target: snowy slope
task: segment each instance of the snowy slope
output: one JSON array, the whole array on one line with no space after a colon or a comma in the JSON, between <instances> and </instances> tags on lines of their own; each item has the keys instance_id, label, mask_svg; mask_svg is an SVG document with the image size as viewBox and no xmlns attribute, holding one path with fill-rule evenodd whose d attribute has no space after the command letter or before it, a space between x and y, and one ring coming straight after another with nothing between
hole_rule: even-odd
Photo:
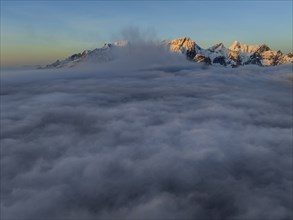
<instances>
[{"instance_id":1,"label":"snowy slope","mask_svg":"<svg viewBox=\"0 0 293 220\"><path fill-rule=\"evenodd\" d=\"M253 64L261 66L273 66L283 64L293 63L293 57L292 53L284 54L280 51L271 50L266 44L258 45L250 45L242 44L238 41L235 41L232 45L227 48L221 42L215 45L206 49L201 48L195 41L187 37L183 37L172 40L165 40L160 43L167 47L170 52L172 52L186 55L189 60L201 63L214 64L220 64L220 65L236 67L236 66ZM55 62L44 67L45 68L52 68L71 67L75 66L79 63L89 61L97 63L108 62L117 58L118 51L124 49L130 45L128 41L117 41L119 42L105 43L103 47L92 50L86 50L80 53L75 54L63 60L58 60Z\"/></svg>"},{"instance_id":2,"label":"snowy slope","mask_svg":"<svg viewBox=\"0 0 293 220\"><path fill-rule=\"evenodd\" d=\"M93 50L86 50L81 53L74 54L71 56L63 60L62 61L58 60L55 62L46 66L45 68L54 68L69 67L73 67L79 63L82 62L89 61L98 63L107 62L113 60L115 57L115 52L117 52L118 51L120 47L124 47L129 45L129 41L120 41L116 42L110 43L105 43L103 47L101 48L97 48Z\"/></svg>"},{"instance_id":3,"label":"snowy slope","mask_svg":"<svg viewBox=\"0 0 293 220\"><path fill-rule=\"evenodd\" d=\"M203 49L193 41L189 38L185 37L170 41L166 41L169 47L170 51L183 53L185 52L186 56L190 58L190 54L195 55L191 58L195 61L200 62L204 62L210 64L214 64L218 63L226 66L228 65L233 67L241 65L256 64L262 66L271 66L283 64L293 63L293 58L292 53L284 54L280 51L276 51L272 50L265 44L261 45L250 45L242 44L238 41L236 41L227 49L221 42L207 49ZM196 53L194 54L189 52L191 51Z\"/></svg>"}]
</instances>

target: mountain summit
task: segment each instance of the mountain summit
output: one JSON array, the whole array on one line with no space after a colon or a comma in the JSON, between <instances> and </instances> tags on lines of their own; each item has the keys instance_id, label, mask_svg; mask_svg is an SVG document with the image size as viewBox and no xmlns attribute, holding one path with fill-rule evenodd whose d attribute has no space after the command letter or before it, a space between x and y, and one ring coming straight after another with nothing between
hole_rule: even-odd
<instances>
[{"instance_id":1,"label":"mountain summit","mask_svg":"<svg viewBox=\"0 0 293 220\"><path fill-rule=\"evenodd\" d=\"M292 53L284 54L280 51L271 50L266 44L258 45L249 45L243 44L238 41L233 42L229 48L226 48L223 43L219 43L211 47L204 49L189 37L184 37L172 40L165 40L161 42L170 52L182 54L186 56L190 60L196 62L210 64L219 64L225 66L237 67L237 66L253 64L261 66L271 66L283 64L293 63L293 57ZM111 43L105 43L103 47L92 50L86 50L80 53L74 54L63 60L58 60L55 62L44 67L45 68L51 68L72 67L81 62L90 61L97 63L107 62L118 58L119 50L123 50L131 45L131 43L127 41L119 41Z\"/></svg>"},{"instance_id":2,"label":"mountain summit","mask_svg":"<svg viewBox=\"0 0 293 220\"><path fill-rule=\"evenodd\" d=\"M261 45L250 45L242 44L238 41L235 41L228 49L222 44L224 43L219 43L207 49L203 49L193 41L189 38L183 37L185 38L181 38L169 41L163 41L167 44L170 51L185 54L189 58L197 62L204 62L210 64L214 64L218 63L225 66L230 66L234 67L242 65L255 64L262 66L271 66L283 64L293 63L292 53L284 54L280 51L276 51L272 50L265 44Z\"/></svg>"}]
</instances>

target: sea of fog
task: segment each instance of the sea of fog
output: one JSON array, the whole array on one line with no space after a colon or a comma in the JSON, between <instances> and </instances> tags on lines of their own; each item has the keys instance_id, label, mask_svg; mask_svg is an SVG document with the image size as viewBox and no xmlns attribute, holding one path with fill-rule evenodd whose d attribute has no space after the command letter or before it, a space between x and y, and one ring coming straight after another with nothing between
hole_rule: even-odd
<instances>
[{"instance_id":1,"label":"sea of fog","mask_svg":"<svg viewBox=\"0 0 293 220\"><path fill-rule=\"evenodd\" d=\"M1 219L37 220L44 219L160 219L290 220L292 216L292 65L271 67L245 66L231 69L220 66L207 66L189 62L174 55L158 56L151 52L143 54L139 52L137 58L125 56L123 60L98 65L86 64L77 67L52 70L1 71Z\"/></svg>"}]
</instances>

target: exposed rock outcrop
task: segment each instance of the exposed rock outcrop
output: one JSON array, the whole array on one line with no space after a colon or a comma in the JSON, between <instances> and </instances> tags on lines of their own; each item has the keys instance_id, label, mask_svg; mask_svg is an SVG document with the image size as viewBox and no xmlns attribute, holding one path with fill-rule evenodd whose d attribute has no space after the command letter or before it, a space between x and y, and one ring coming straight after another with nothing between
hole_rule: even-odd
<instances>
[{"instance_id":1,"label":"exposed rock outcrop","mask_svg":"<svg viewBox=\"0 0 293 220\"><path fill-rule=\"evenodd\" d=\"M210 66L211 62L211 59L210 58L200 54L196 54L194 58L194 60L198 62L198 63L202 63L209 64Z\"/></svg>"},{"instance_id":2,"label":"exposed rock outcrop","mask_svg":"<svg viewBox=\"0 0 293 220\"><path fill-rule=\"evenodd\" d=\"M266 44L258 45L250 45L242 44L238 41L235 41L228 49L222 43L218 43L211 47L206 49L203 49L190 38L186 37L175 39L162 41L162 44L166 46L169 51L185 55L187 59L200 63L211 64L218 64L226 66L236 67L242 65L247 65L252 64L262 66L271 66L283 64L293 63L293 53L284 54L280 51L271 50ZM46 66L45 68L49 68L72 67L83 61L103 62L107 62L117 58L117 52L118 48L122 49L130 45L128 41L120 41L112 43L105 43L103 47L92 50L86 50L81 53L74 54L71 56L63 60L58 60L55 62Z\"/></svg>"},{"instance_id":3,"label":"exposed rock outcrop","mask_svg":"<svg viewBox=\"0 0 293 220\"><path fill-rule=\"evenodd\" d=\"M191 59L192 59L195 57L196 53L196 49L200 50L201 49L197 47L196 43L189 38L187 37L182 37L184 38L179 38L174 40L168 41L164 41L167 43L168 49L172 52L174 52L186 54L187 57Z\"/></svg>"}]
</instances>

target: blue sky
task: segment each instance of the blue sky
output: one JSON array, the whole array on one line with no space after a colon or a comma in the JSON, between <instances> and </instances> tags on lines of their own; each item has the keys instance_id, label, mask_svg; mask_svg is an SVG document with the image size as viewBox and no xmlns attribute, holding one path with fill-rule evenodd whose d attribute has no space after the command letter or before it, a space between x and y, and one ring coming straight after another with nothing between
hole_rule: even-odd
<instances>
[{"instance_id":1,"label":"blue sky","mask_svg":"<svg viewBox=\"0 0 293 220\"><path fill-rule=\"evenodd\" d=\"M188 36L195 40L201 47L207 47L222 41L227 47L235 40L248 44L257 44L266 43L273 49L288 52L292 51L292 1L157 1L57 1L1 1L1 56L3 60L3 65L43 64L85 49L91 49L102 46L104 42L117 40L121 38L120 31L129 27L136 27L158 39L170 39L184 36Z\"/></svg>"}]
</instances>

